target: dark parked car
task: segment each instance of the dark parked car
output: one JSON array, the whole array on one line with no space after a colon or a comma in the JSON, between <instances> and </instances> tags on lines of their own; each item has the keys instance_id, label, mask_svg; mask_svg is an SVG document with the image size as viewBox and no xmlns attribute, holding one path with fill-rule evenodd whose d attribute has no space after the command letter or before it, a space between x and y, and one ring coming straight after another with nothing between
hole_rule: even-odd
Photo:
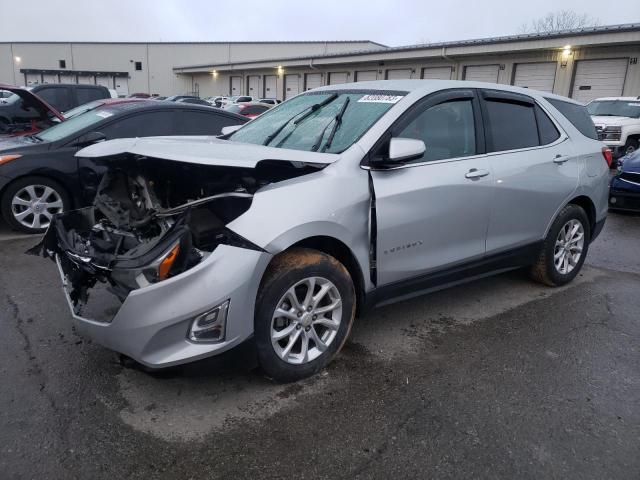
<instances>
[{"instance_id":1,"label":"dark parked car","mask_svg":"<svg viewBox=\"0 0 640 480\"><path fill-rule=\"evenodd\" d=\"M198 98L194 98L188 97L190 98L182 98L175 101L178 103L183 103L200 105L207 106L212 106L210 103L204 100Z\"/></svg>"},{"instance_id":2,"label":"dark parked car","mask_svg":"<svg viewBox=\"0 0 640 480\"><path fill-rule=\"evenodd\" d=\"M609 208L617 210L635 211L640 212L640 149L618 160L618 173L612 180L610 185L609 202Z\"/></svg>"},{"instance_id":3,"label":"dark parked car","mask_svg":"<svg viewBox=\"0 0 640 480\"><path fill-rule=\"evenodd\" d=\"M223 127L242 124L248 120L244 117L212 107L147 100L131 102L120 102L100 107L75 116L35 135L12 138L0 143L0 207L3 217L12 228L29 233L43 232L48 226L52 215L73 207L83 206L92 202L99 181L106 167L99 165L88 159L77 159L74 154L81 148L108 139L155 136L180 135L218 135Z\"/></svg>"},{"instance_id":4,"label":"dark parked car","mask_svg":"<svg viewBox=\"0 0 640 480\"><path fill-rule=\"evenodd\" d=\"M273 105L263 104L256 102L249 102L247 103L233 104L229 104L224 107L224 110L239 114L246 117L251 119L255 118L270 109Z\"/></svg>"},{"instance_id":5,"label":"dark parked car","mask_svg":"<svg viewBox=\"0 0 640 480\"><path fill-rule=\"evenodd\" d=\"M97 85L75 84L44 84L26 88L31 92L35 94L59 112L63 113L71 109L94 100L111 98L110 92L106 87ZM13 123L14 117L28 119L37 117L38 113L27 108L25 110L21 97L12 97L6 98L4 103L0 103L0 120L9 123Z\"/></svg>"},{"instance_id":6,"label":"dark parked car","mask_svg":"<svg viewBox=\"0 0 640 480\"><path fill-rule=\"evenodd\" d=\"M174 96L170 96L165 99L167 101L176 102L176 101L188 98L198 99L199 97L192 95L172 95Z\"/></svg>"}]
</instances>

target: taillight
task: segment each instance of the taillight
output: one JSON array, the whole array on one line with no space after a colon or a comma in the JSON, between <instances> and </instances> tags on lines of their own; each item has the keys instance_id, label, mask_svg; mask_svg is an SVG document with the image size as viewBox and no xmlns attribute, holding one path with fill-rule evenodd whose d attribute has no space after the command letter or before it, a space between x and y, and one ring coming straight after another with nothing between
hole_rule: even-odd
<instances>
[{"instance_id":1,"label":"taillight","mask_svg":"<svg viewBox=\"0 0 640 480\"><path fill-rule=\"evenodd\" d=\"M612 151L611 149L607 147L603 147L602 150L602 154L609 168L610 167L611 167L613 160L613 156Z\"/></svg>"}]
</instances>

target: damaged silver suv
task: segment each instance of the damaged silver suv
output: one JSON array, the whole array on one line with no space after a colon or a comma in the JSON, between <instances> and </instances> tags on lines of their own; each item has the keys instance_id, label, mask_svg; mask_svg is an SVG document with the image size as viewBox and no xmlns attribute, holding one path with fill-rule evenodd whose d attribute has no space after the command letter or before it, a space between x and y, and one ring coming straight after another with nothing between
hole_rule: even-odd
<instances>
[{"instance_id":1,"label":"damaged silver suv","mask_svg":"<svg viewBox=\"0 0 640 480\"><path fill-rule=\"evenodd\" d=\"M314 374L327 365L345 343L356 315L362 316L367 309L493 273L527 266L534 279L555 287L571 281L579 272L591 242L603 228L607 209L608 152L595 137L595 130L584 107L565 98L507 86L471 82L402 80L358 83L320 88L297 96L223 137L176 137L112 140L83 149L78 155L104 164L105 173L93 206L57 215L37 252L56 260L77 328L96 341L149 367L160 368L219 354L250 340L256 343L260 365L274 380L291 381Z\"/></svg>"}]
</instances>

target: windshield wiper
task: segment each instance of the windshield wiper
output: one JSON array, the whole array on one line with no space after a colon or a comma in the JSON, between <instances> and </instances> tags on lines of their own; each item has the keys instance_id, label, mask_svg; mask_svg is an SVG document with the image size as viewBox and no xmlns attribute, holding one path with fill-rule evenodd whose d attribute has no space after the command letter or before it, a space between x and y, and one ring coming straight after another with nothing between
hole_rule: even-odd
<instances>
[{"instance_id":1,"label":"windshield wiper","mask_svg":"<svg viewBox=\"0 0 640 480\"><path fill-rule=\"evenodd\" d=\"M325 152L329 148L330 148L333 141L335 135L338 129L342 123L342 119L346 109L350 102L350 97L347 97L340 110L335 117L335 122L333 127L328 137L326 142L321 151L321 152Z\"/></svg>"},{"instance_id":2,"label":"windshield wiper","mask_svg":"<svg viewBox=\"0 0 640 480\"><path fill-rule=\"evenodd\" d=\"M269 145L278 135L283 129L293 121L296 126L310 115L334 100L338 97L338 93L334 93L321 102L312 105L307 107L297 114L295 115L285 122L266 138L262 145L266 146ZM291 133L291 132L278 144L281 145Z\"/></svg>"}]
</instances>

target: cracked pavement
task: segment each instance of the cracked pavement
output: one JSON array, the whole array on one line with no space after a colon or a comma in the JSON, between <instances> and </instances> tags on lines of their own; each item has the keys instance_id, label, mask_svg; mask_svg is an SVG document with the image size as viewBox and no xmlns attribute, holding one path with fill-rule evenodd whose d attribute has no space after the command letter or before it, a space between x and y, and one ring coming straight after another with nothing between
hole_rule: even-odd
<instances>
[{"instance_id":1,"label":"cracked pavement","mask_svg":"<svg viewBox=\"0 0 640 480\"><path fill-rule=\"evenodd\" d=\"M321 375L295 384L279 385L268 381L239 355L205 361L158 376L120 365L117 355L79 337L74 331L53 263L21 254L37 240L33 238L5 238L0 244L0 476L4 479L41 478L313 478L490 478L637 479L640 475L640 270L640 216L611 214L602 235L592 246L585 268L573 284L556 290L536 285L517 271L381 308L356 323L351 337L340 356Z\"/></svg>"}]
</instances>

